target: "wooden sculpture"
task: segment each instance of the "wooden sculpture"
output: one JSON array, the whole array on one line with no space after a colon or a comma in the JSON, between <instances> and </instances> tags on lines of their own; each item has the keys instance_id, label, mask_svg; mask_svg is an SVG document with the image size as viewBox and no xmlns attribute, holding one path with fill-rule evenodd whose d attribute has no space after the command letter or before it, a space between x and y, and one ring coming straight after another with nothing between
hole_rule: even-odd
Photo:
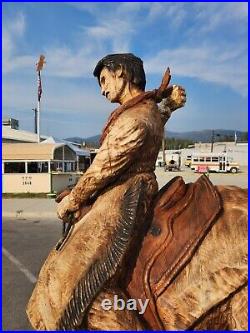
<instances>
[{"instance_id":1,"label":"wooden sculpture","mask_svg":"<svg viewBox=\"0 0 250 333\"><path fill-rule=\"evenodd\" d=\"M34 328L40 330L126 330L207 328L213 320L215 329L246 328L245 308L247 274L246 263L246 202L246 191L236 188L215 188L204 175L197 183L185 185L181 178L175 179L159 192L154 172L155 164L162 140L164 124L172 112L185 104L185 92L180 86L169 87L170 75L169 69L165 72L160 88L144 92L146 80L142 60L132 54L114 54L105 57L99 61L94 71L104 96L113 103L121 104L110 116L104 128L101 139L101 146L92 164L68 195L59 197L58 216L65 221L71 213L75 216L66 235L50 253L40 272L37 284L30 299L27 309L29 320ZM131 308L104 310L103 306L117 297L131 305L130 299L141 299L148 305L144 312ZM163 108L167 112L159 112L158 104L163 100Z\"/></svg>"}]
</instances>

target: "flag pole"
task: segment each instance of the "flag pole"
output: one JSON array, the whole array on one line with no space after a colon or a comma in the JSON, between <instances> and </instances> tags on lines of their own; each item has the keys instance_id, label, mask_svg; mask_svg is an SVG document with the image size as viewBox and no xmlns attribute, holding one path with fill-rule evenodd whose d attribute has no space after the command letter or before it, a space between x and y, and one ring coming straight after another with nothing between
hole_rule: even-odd
<instances>
[{"instance_id":1,"label":"flag pole","mask_svg":"<svg viewBox=\"0 0 250 333\"><path fill-rule=\"evenodd\" d=\"M38 143L40 143L40 103L39 88L39 82L41 82L41 75L39 70L38 72L38 94L37 109L37 135Z\"/></svg>"},{"instance_id":2,"label":"flag pole","mask_svg":"<svg viewBox=\"0 0 250 333\"><path fill-rule=\"evenodd\" d=\"M41 101L42 90L41 75L41 71L43 68L44 63L45 65L45 56L41 54L38 62L36 65L36 69L38 77L38 92L37 109L37 138L39 144L40 142L40 119Z\"/></svg>"}]
</instances>

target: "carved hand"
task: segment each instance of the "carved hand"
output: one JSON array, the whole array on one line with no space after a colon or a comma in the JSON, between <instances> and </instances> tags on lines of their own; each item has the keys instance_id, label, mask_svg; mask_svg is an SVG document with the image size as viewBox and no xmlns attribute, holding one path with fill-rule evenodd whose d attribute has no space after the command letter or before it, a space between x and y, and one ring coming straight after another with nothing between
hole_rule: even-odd
<instances>
[{"instance_id":1,"label":"carved hand","mask_svg":"<svg viewBox=\"0 0 250 333\"><path fill-rule=\"evenodd\" d=\"M167 96L169 97L164 98L161 103L158 104L159 112L160 112L162 121L164 125L170 117L172 112L179 108L183 107L185 105L186 101L186 93L184 88L180 86L174 84L172 88L171 86L168 90L172 92Z\"/></svg>"},{"instance_id":2,"label":"carved hand","mask_svg":"<svg viewBox=\"0 0 250 333\"><path fill-rule=\"evenodd\" d=\"M67 219L67 215L70 213L77 211L79 208L79 206L74 204L72 200L70 200L70 195L67 195L61 200L57 207L57 214L60 219L65 220Z\"/></svg>"},{"instance_id":3,"label":"carved hand","mask_svg":"<svg viewBox=\"0 0 250 333\"><path fill-rule=\"evenodd\" d=\"M175 110L184 106L186 102L186 94L185 89L181 86L177 85L173 85L173 88L171 94L161 102L172 111L171 112L175 111Z\"/></svg>"}]
</instances>

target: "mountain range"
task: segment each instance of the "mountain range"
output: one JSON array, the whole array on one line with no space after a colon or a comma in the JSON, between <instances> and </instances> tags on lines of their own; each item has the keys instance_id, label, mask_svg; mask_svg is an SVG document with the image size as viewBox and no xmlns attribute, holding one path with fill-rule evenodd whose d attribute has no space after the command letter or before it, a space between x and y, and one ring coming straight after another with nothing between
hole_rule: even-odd
<instances>
[{"instance_id":1,"label":"mountain range","mask_svg":"<svg viewBox=\"0 0 250 333\"><path fill-rule=\"evenodd\" d=\"M165 133L168 138L182 139L186 139L191 140L195 142L211 142L212 136L212 130L208 129L204 129L206 130L195 131L181 132L176 132L166 131ZM241 140L243 136L243 133L247 133L246 132L231 130L219 129L215 129L214 132L214 141L220 141L224 138L228 140L231 139L231 141L235 139L235 131L238 140Z\"/></svg>"},{"instance_id":2,"label":"mountain range","mask_svg":"<svg viewBox=\"0 0 250 333\"><path fill-rule=\"evenodd\" d=\"M165 134L166 138L184 139L189 140L196 142L211 142L212 136L212 130L205 129L205 130L196 131L178 132L169 131L165 131ZM234 140L235 136L235 130L215 129L214 132L214 141L220 141L224 138L228 140L231 139L230 141ZM89 137L85 138L81 137L74 137L66 138L65 140L73 142L80 143L84 142L87 144L91 144L98 147L99 143L100 135L96 135ZM236 131L237 139L237 140L241 140L246 132L238 131Z\"/></svg>"}]
</instances>

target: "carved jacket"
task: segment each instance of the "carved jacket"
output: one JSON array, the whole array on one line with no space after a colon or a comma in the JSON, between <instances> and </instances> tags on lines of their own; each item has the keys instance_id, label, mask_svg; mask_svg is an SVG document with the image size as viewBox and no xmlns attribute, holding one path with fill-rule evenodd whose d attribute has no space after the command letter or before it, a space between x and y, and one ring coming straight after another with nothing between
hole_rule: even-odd
<instances>
[{"instance_id":1,"label":"carved jacket","mask_svg":"<svg viewBox=\"0 0 250 333\"><path fill-rule=\"evenodd\" d=\"M102 193L103 189L118 182L125 182L130 178L140 174L146 174L151 175L152 191L157 193L157 184L153 174L157 157L161 144L163 132L163 125L157 105L152 99L143 99L137 103L134 97L134 106L132 100L132 106L122 112L116 120L106 136L93 162L89 168L79 180L77 184L71 192L70 196L70 200L73 205L78 207L89 199L93 195L97 193Z\"/></svg>"}]
</instances>

